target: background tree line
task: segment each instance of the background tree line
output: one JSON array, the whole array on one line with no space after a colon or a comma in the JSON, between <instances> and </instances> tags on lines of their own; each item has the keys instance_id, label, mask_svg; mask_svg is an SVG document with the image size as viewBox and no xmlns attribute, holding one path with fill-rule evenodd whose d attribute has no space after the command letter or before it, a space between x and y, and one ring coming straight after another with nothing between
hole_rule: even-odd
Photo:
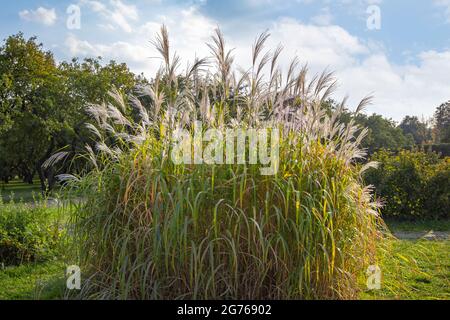
<instances>
[{"instance_id":1,"label":"background tree line","mask_svg":"<svg viewBox=\"0 0 450 320\"><path fill-rule=\"evenodd\" d=\"M51 52L45 50L35 37L26 40L23 34L19 33L6 39L0 49L0 179L6 182L17 177L28 183L33 183L33 179L38 177L43 191L50 190L55 184L55 168L43 166L44 162L52 155L61 150L76 152L89 144L91 135L85 125L90 120L84 108L91 103L101 103L108 100L108 92L112 90L127 94L132 92L136 86L148 82L143 76L132 73L125 63L120 64L113 61L104 64L101 58L57 62ZM395 151L420 147L436 149L445 155L450 155L450 100L437 108L434 118L428 121L422 120L414 116L408 116L399 124L378 114L356 116L355 122L369 129L369 134L362 144L371 154L384 149ZM349 111L344 114L342 121L349 121L353 116ZM332 109L336 107L335 101L329 101L324 107ZM72 163L70 170L77 170L83 166ZM68 171L68 165L64 163L60 171Z\"/></svg>"},{"instance_id":2,"label":"background tree line","mask_svg":"<svg viewBox=\"0 0 450 320\"><path fill-rule=\"evenodd\" d=\"M36 38L25 39L22 33L8 37L0 48L0 179L7 182L17 176L30 185L35 177L39 178L43 190L51 189L55 182L55 168L44 169L43 163L53 154L59 150L68 149L75 152L90 142L85 125L89 120L84 110L89 103L100 103L107 99L107 93L114 88L125 93L129 92L140 82L144 81L143 77L131 73L126 64L119 64L113 61L103 65L100 58L82 60L74 59L69 62L57 63L52 53L44 50L42 44L38 43Z\"/></svg>"}]
</instances>

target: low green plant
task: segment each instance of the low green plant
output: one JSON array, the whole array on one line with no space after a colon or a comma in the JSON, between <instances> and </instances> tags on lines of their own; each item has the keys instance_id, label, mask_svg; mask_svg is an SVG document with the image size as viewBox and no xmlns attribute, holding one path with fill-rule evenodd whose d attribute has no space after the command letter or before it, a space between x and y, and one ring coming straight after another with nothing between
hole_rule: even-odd
<instances>
[{"instance_id":1,"label":"low green plant","mask_svg":"<svg viewBox=\"0 0 450 320\"><path fill-rule=\"evenodd\" d=\"M15 203L12 201L8 203L3 203L0 197L0 263L7 266L36 261L43 261L53 257L57 253L61 238L64 232L59 210L56 208L50 208L43 204L28 205L21 203Z\"/></svg>"}]
</instances>

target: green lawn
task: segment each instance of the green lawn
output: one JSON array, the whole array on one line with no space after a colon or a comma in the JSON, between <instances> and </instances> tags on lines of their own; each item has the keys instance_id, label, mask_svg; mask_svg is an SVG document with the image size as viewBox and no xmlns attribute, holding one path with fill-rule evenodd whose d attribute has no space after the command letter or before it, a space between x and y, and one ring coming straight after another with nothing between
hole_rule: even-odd
<instances>
[{"instance_id":1,"label":"green lawn","mask_svg":"<svg viewBox=\"0 0 450 320\"><path fill-rule=\"evenodd\" d=\"M378 291L364 291L361 298L368 299L450 299L450 240L433 241L419 240L394 240L386 240L384 248L380 248L379 253L381 257L381 268L383 277L382 282L382 289ZM450 220L438 221L433 220L429 221L406 222L392 221L385 221L391 232L410 232L417 233L433 231L446 232L450 232Z\"/></svg>"},{"instance_id":2,"label":"green lawn","mask_svg":"<svg viewBox=\"0 0 450 320\"><path fill-rule=\"evenodd\" d=\"M381 254L383 258L380 266L382 271L382 290L364 291L361 297L363 299L382 299L421 300L450 299L450 241L432 241L422 240L418 241L400 240L388 240L386 245L387 251Z\"/></svg>"},{"instance_id":3,"label":"green lawn","mask_svg":"<svg viewBox=\"0 0 450 320\"><path fill-rule=\"evenodd\" d=\"M52 261L44 263L23 265L15 267L8 267L0 271L0 300L16 300L39 299L57 299L63 295L64 285L64 277L65 265L60 261Z\"/></svg>"},{"instance_id":4,"label":"green lawn","mask_svg":"<svg viewBox=\"0 0 450 320\"><path fill-rule=\"evenodd\" d=\"M4 203L5 202L9 202L12 200L15 202L19 202L30 203L42 199L42 195L41 188L39 180L35 180L32 184L28 184L18 180L14 180L6 184L0 181L0 195ZM60 190L59 188L55 188L51 193L51 197L55 197Z\"/></svg>"},{"instance_id":5,"label":"green lawn","mask_svg":"<svg viewBox=\"0 0 450 320\"><path fill-rule=\"evenodd\" d=\"M35 181L32 185L24 183L21 181L12 181L7 184L0 182L0 193L2 198L4 202L9 202L12 198L14 201L33 202L35 197L40 198L41 190L39 181Z\"/></svg>"}]
</instances>

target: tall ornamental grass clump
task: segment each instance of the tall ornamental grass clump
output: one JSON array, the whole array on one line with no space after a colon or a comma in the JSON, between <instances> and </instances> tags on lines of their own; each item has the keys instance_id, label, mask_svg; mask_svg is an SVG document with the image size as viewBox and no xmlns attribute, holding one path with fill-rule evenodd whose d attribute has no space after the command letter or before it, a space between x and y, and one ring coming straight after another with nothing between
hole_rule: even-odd
<instances>
[{"instance_id":1,"label":"tall ornamental grass clump","mask_svg":"<svg viewBox=\"0 0 450 320\"><path fill-rule=\"evenodd\" d=\"M299 68L295 58L284 76L277 63L282 47L264 54L264 44L269 34L264 33L254 42L252 58L253 64L249 70L238 72L233 68L233 56L226 49L222 34L217 29L210 45L213 58L197 60L182 73L177 73L180 59L175 54L171 56L167 31L163 26L155 44L163 58L163 66L148 86L139 89L135 97L124 97L118 92L111 93L111 103L89 106L88 111L97 122L88 126L97 140L95 148L87 147L86 157L91 160L92 170L83 177L73 177L75 187L83 198L74 217L74 238L84 276L80 298L139 299L346 299L357 297L359 276L375 261L378 216L376 203L372 202L370 189L363 186L360 174L372 164L361 167L354 161L365 156L359 145L367 131L356 126L352 120L347 126L337 121L344 108L345 101L330 115L320 106L330 97L336 82L328 72L308 80L306 67ZM175 164L170 157L172 136L177 127L193 132L193 121L202 121L204 128L255 128L268 127L280 129L279 168L275 175L261 175L259 165L241 164ZM364 99L355 112L359 113L369 99Z\"/></svg>"}]
</instances>

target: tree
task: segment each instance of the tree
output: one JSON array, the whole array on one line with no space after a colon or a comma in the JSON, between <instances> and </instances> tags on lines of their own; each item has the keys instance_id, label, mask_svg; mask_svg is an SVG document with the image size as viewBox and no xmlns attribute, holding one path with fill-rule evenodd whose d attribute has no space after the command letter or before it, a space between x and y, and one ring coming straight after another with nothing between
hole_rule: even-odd
<instances>
[{"instance_id":1,"label":"tree","mask_svg":"<svg viewBox=\"0 0 450 320\"><path fill-rule=\"evenodd\" d=\"M393 120L384 118L383 116L375 114L368 116L364 114L358 114L355 118L354 113L347 110L340 115L339 120L347 124L352 119L362 128L367 128L368 132L367 137L363 140L362 145L367 150L369 154L371 154L382 149L387 149L396 151L405 148L409 148L415 144L415 142L412 136L405 136L402 131ZM322 107L330 114L338 107L338 103L332 100L329 100L323 103Z\"/></svg>"},{"instance_id":2,"label":"tree","mask_svg":"<svg viewBox=\"0 0 450 320\"><path fill-rule=\"evenodd\" d=\"M402 130L405 135L411 135L416 143L416 144L421 145L425 144L431 140L431 131L425 122L421 122L416 116L406 116L403 120L399 126Z\"/></svg>"},{"instance_id":3,"label":"tree","mask_svg":"<svg viewBox=\"0 0 450 320\"><path fill-rule=\"evenodd\" d=\"M434 116L435 126L435 131L436 139L438 143L450 143L450 101L447 101L439 106L436 111Z\"/></svg>"},{"instance_id":4,"label":"tree","mask_svg":"<svg viewBox=\"0 0 450 320\"><path fill-rule=\"evenodd\" d=\"M39 173L44 188L41 165L51 154L54 150L54 134L61 128L55 116L60 111L55 98L61 90L58 81L58 75L56 66L52 53L43 50L42 45L36 42L36 38L24 39L23 34L19 33L8 38L0 49L0 78L2 82L0 93L0 108L2 112L0 123L0 146L2 161L7 163L27 182L31 183L35 173Z\"/></svg>"},{"instance_id":5,"label":"tree","mask_svg":"<svg viewBox=\"0 0 450 320\"><path fill-rule=\"evenodd\" d=\"M381 149L398 150L410 147L414 145L414 139L410 136L405 136L402 131L393 120L384 118L380 115L374 114L370 116L360 115L356 118L356 122L362 127L365 127L369 129L368 135L362 144L367 149L370 154Z\"/></svg>"},{"instance_id":6,"label":"tree","mask_svg":"<svg viewBox=\"0 0 450 320\"><path fill-rule=\"evenodd\" d=\"M146 81L142 76L136 77L125 64L119 64L113 61L105 65L101 65L101 59L87 59L81 62L74 58L71 62L62 62L58 67L51 52L45 51L35 37L26 40L21 32L8 38L0 49L0 162L3 167L0 174L5 182L15 173L29 183L33 183L33 177L38 174L43 191L51 189L55 181L53 177L59 168L42 166L46 160L57 151L64 148L74 152L87 144L89 135L84 125L90 120L85 113L86 106L90 103L100 103L108 100L108 92L114 88L124 93L130 93L137 83Z\"/></svg>"}]
</instances>

